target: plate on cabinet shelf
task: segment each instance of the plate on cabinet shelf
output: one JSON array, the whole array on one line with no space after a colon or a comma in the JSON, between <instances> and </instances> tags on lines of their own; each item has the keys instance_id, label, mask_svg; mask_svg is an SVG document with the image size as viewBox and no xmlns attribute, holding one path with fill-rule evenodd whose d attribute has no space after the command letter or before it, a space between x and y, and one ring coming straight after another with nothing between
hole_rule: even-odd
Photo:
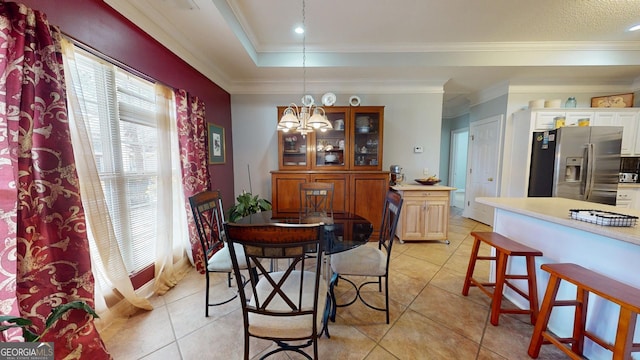
<instances>
[{"instance_id":1,"label":"plate on cabinet shelf","mask_svg":"<svg viewBox=\"0 0 640 360\"><path fill-rule=\"evenodd\" d=\"M295 162L284 162L284 165L289 166L294 166L298 164Z\"/></svg>"},{"instance_id":2,"label":"plate on cabinet shelf","mask_svg":"<svg viewBox=\"0 0 640 360\"><path fill-rule=\"evenodd\" d=\"M323 95L321 100L323 105L326 106L331 106L335 103L336 99L336 95L335 94L331 92L328 92Z\"/></svg>"},{"instance_id":3,"label":"plate on cabinet shelf","mask_svg":"<svg viewBox=\"0 0 640 360\"><path fill-rule=\"evenodd\" d=\"M312 95L304 95L301 100L302 104L305 106L309 106L314 105L315 101Z\"/></svg>"}]
</instances>

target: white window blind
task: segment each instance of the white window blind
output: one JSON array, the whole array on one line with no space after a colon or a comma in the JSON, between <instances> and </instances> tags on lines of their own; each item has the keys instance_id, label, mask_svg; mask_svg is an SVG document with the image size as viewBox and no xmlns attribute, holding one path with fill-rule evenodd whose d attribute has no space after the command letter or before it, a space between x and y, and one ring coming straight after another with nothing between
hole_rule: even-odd
<instances>
[{"instance_id":1,"label":"white window blind","mask_svg":"<svg viewBox=\"0 0 640 360\"><path fill-rule=\"evenodd\" d=\"M136 76L81 50L76 51L76 61L80 79L73 84L80 101L85 105L85 117L99 176L119 247L129 274L134 274L154 263L156 251L155 247L157 216L157 201L156 186L158 178L158 138L156 125L154 84ZM105 234L93 233L96 243Z\"/></svg>"}]
</instances>

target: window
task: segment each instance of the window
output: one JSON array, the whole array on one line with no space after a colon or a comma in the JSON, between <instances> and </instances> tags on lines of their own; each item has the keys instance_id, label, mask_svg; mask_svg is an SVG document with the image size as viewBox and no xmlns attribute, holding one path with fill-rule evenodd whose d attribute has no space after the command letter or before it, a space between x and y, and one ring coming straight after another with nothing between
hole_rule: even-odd
<instances>
[{"instance_id":1,"label":"window","mask_svg":"<svg viewBox=\"0 0 640 360\"><path fill-rule=\"evenodd\" d=\"M127 272L132 276L154 264L156 249L157 199L156 188L158 181L158 133L156 123L156 110L154 84L117 67L81 50L77 50L76 60L80 81L73 84L79 99L84 106L83 111L88 122L87 130L90 136L97 168L119 247L122 254ZM92 234L97 240L101 234Z\"/></svg>"}]
</instances>

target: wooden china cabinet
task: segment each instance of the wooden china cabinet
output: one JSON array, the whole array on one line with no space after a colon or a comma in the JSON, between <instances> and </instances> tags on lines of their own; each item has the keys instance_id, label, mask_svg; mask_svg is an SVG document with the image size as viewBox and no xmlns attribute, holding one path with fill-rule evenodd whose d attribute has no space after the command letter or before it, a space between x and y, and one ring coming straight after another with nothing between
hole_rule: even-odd
<instances>
[{"instance_id":1,"label":"wooden china cabinet","mask_svg":"<svg viewBox=\"0 0 640 360\"><path fill-rule=\"evenodd\" d=\"M327 117L333 126L332 130L312 132L304 136L296 132L278 132L278 145L279 169L272 171L272 203L274 216L279 217L297 216L300 204L299 193L299 184L312 181L329 182L334 183L334 212L351 212L364 217L373 223L375 239L381 222L383 200L389 187L389 172L381 170L382 166L384 110L383 106L333 106L324 108ZM286 106L278 107L278 115L276 121L279 121Z\"/></svg>"}]
</instances>

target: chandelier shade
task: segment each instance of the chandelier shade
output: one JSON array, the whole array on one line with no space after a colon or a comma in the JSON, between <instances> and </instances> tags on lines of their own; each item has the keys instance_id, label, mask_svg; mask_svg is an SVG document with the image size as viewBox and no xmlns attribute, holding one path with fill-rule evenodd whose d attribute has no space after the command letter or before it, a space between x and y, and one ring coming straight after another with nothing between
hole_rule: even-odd
<instances>
[{"instance_id":1,"label":"chandelier shade","mask_svg":"<svg viewBox=\"0 0 640 360\"><path fill-rule=\"evenodd\" d=\"M331 129L332 125L326 116L324 109L320 107L315 107L313 110L313 114L308 121L308 125L309 125L315 129L325 130L327 129Z\"/></svg>"},{"instance_id":2,"label":"chandelier shade","mask_svg":"<svg viewBox=\"0 0 640 360\"><path fill-rule=\"evenodd\" d=\"M278 129L286 132L293 129L294 130L298 128L301 124L298 118L297 109L296 104L291 104L296 108L295 112L291 105L283 112L283 115L278 124Z\"/></svg>"}]
</instances>

